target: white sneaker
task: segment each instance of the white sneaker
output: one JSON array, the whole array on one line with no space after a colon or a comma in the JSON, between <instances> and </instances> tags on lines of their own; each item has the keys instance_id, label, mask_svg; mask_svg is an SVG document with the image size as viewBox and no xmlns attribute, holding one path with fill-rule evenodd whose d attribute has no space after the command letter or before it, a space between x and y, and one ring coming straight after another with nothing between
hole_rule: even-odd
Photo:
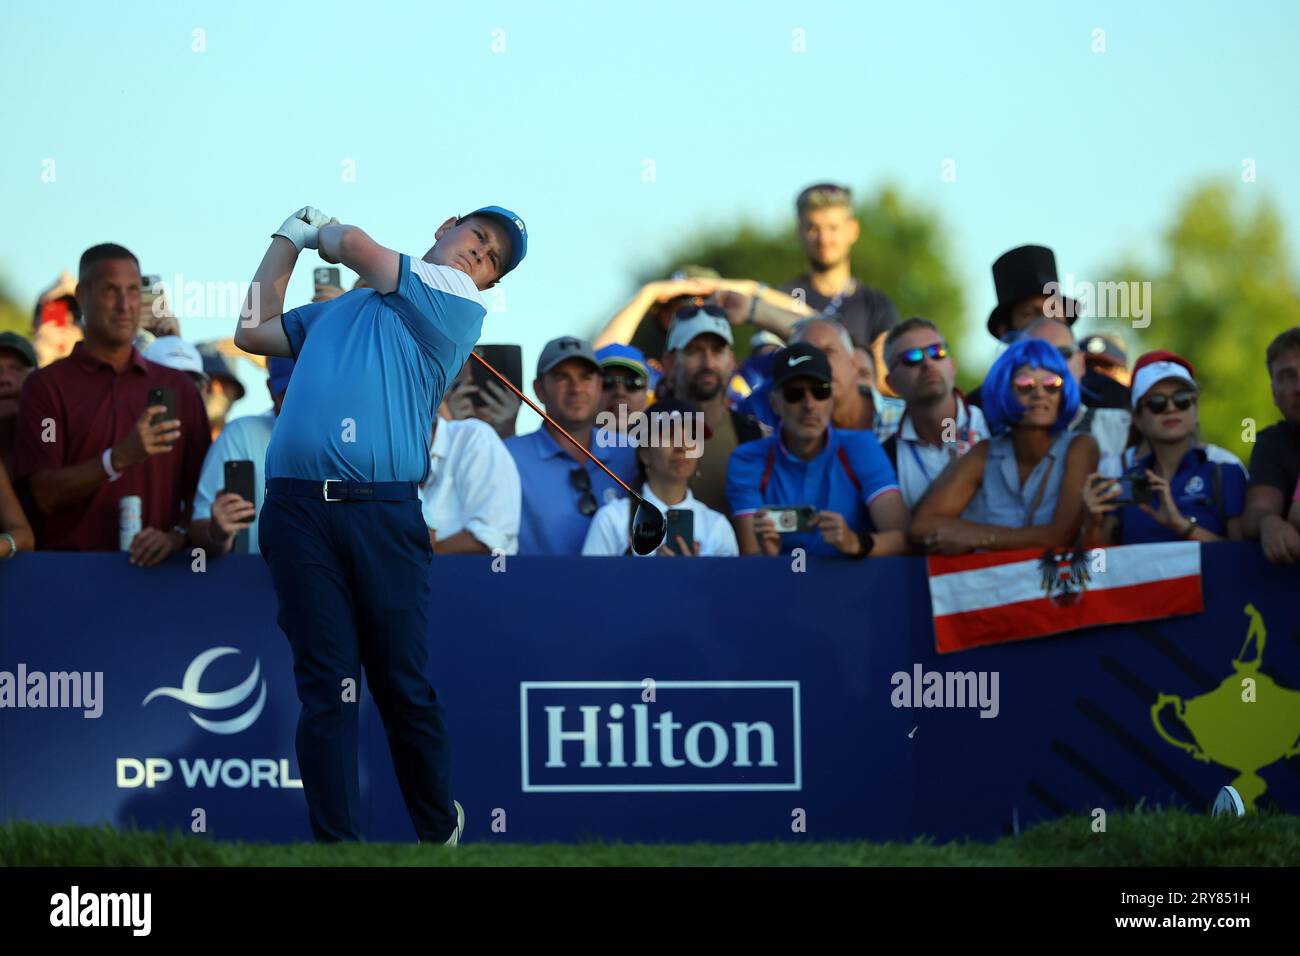
<instances>
[{"instance_id":1,"label":"white sneaker","mask_svg":"<svg viewBox=\"0 0 1300 956\"><path fill-rule=\"evenodd\" d=\"M445 845L453 846L459 845L463 832L465 815L463 808L458 801L453 800L454 808L456 812L456 825L450 837L445 841Z\"/></svg>"}]
</instances>

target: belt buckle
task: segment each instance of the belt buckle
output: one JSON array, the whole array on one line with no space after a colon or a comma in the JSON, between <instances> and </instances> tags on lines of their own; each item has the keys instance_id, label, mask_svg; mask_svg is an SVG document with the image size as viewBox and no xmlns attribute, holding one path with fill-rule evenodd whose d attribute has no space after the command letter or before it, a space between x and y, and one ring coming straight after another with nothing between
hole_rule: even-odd
<instances>
[{"instance_id":1,"label":"belt buckle","mask_svg":"<svg viewBox=\"0 0 1300 956\"><path fill-rule=\"evenodd\" d=\"M323 499L327 502L339 502L345 500L342 498L330 498L328 492L328 486L332 481L335 483L341 483L341 480L332 479L324 480L322 487Z\"/></svg>"}]
</instances>

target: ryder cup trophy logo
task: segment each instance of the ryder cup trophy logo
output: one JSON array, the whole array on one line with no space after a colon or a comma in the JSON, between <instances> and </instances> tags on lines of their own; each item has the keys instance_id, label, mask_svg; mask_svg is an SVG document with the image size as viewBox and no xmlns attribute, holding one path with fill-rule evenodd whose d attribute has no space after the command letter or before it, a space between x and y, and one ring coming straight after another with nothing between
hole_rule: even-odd
<instances>
[{"instance_id":1,"label":"ryder cup trophy logo","mask_svg":"<svg viewBox=\"0 0 1300 956\"><path fill-rule=\"evenodd\" d=\"M145 698L141 706L147 706L155 697L171 697L192 708L207 711L225 711L239 707L251 697L260 684L260 692L250 707L238 715L224 719L207 719L190 711L189 716L198 726L212 733L226 735L237 734L251 726L261 713L267 698L266 682L260 677L260 660L256 660L248 677L235 687L223 691L205 692L199 689L204 672L213 661L225 655L240 653L234 647L216 647L201 653L187 667L180 688L162 687L153 690Z\"/></svg>"},{"instance_id":2,"label":"ryder cup trophy logo","mask_svg":"<svg viewBox=\"0 0 1300 956\"><path fill-rule=\"evenodd\" d=\"M1251 603L1243 608L1251 621L1240 653L1232 662L1235 673L1226 678L1218 688L1185 702L1177 695L1160 693L1150 712L1155 729L1165 741L1192 754L1198 760L1217 763L1239 772L1231 784L1238 791L1247 809L1251 809L1268 786L1256 771L1278 760L1300 754L1300 692L1279 686L1269 675L1259 672L1267 634L1260 614ZM1168 704L1174 704L1176 716L1192 734L1191 742L1173 737L1162 724L1161 715ZM1254 642L1254 658L1246 660L1247 650Z\"/></svg>"}]
</instances>

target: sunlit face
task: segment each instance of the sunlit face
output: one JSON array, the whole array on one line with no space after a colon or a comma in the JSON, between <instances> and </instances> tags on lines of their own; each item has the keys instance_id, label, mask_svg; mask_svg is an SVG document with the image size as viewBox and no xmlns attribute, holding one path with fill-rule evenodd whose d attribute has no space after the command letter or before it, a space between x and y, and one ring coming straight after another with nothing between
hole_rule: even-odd
<instances>
[{"instance_id":1,"label":"sunlit face","mask_svg":"<svg viewBox=\"0 0 1300 956\"><path fill-rule=\"evenodd\" d=\"M644 466L649 477L680 481L690 479L698 469L703 451L702 437L696 429L691 429L688 441L686 428L655 421L655 433L670 435L674 442L637 448L637 453Z\"/></svg>"},{"instance_id":2,"label":"sunlit face","mask_svg":"<svg viewBox=\"0 0 1300 956\"><path fill-rule=\"evenodd\" d=\"M87 340L109 347L119 347L131 344L137 333L140 322L141 290L141 275L135 260L128 258L103 260L89 267L78 283L75 295L82 313Z\"/></svg>"},{"instance_id":3,"label":"sunlit face","mask_svg":"<svg viewBox=\"0 0 1300 956\"><path fill-rule=\"evenodd\" d=\"M731 346L719 336L708 332L697 336L684 347L671 353L673 374L678 390L675 394L682 395L681 388L685 386L685 396L697 402L707 402L713 400L727 385L735 370L735 357Z\"/></svg>"},{"instance_id":4,"label":"sunlit face","mask_svg":"<svg viewBox=\"0 0 1300 956\"><path fill-rule=\"evenodd\" d=\"M1182 379L1173 378L1159 381L1145 393L1135 411L1134 421L1138 428L1149 441L1167 443L1180 441L1195 433L1198 423L1198 414L1195 389ZM1189 405L1184 409L1178 409L1179 402ZM1152 405L1164 407L1158 412L1153 409Z\"/></svg>"},{"instance_id":5,"label":"sunlit face","mask_svg":"<svg viewBox=\"0 0 1300 956\"><path fill-rule=\"evenodd\" d=\"M1031 333L1031 337L1044 340L1059 350L1069 369L1070 373L1077 383L1081 381L1085 370L1086 360L1083 351L1078 348L1071 331L1067 325L1058 321L1043 322Z\"/></svg>"},{"instance_id":6,"label":"sunlit face","mask_svg":"<svg viewBox=\"0 0 1300 956\"><path fill-rule=\"evenodd\" d=\"M802 341L820 349L826 354L832 373L832 382L835 398L842 400L853 393L856 389L858 377L858 368L853 353L845 347L843 339L836 328L825 322L810 322L801 335Z\"/></svg>"},{"instance_id":7,"label":"sunlit face","mask_svg":"<svg viewBox=\"0 0 1300 956\"><path fill-rule=\"evenodd\" d=\"M800 219L798 233L809 261L816 269L827 269L840 265L849 259L850 250L859 237L860 226L850 209L844 206L829 206L807 211Z\"/></svg>"},{"instance_id":8,"label":"sunlit face","mask_svg":"<svg viewBox=\"0 0 1300 956\"><path fill-rule=\"evenodd\" d=\"M1300 425L1300 350L1286 351L1271 364L1270 373L1273 399L1277 407L1284 417L1293 424Z\"/></svg>"},{"instance_id":9,"label":"sunlit face","mask_svg":"<svg viewBox=\"0 0 1300 956\"><path fill-rule=\"evenodd\" d=\"M1062 378L1055 373L1045 369L1037 369L1025 364L1014 371L1011 385L1013 396L1025 409L1017 427L1051 428L1057 422L1062 395Z\"/></svg>"},{"instance_id":10,"label":"sunlit face","mask_svg":"<svg viewBox=\"0 0 1300 956\"><path fill-rule=\"evenodd\" d=\"M833 405L827 384L811 378L795 378L789 380L779 387L774 387L771 393L771 405L782 422L782 429L787 438L806 442L817 438L825 432L831 421ZM825 397L817 397L820 391Z\"/></svg>"},{"instance_id":11,"label":"sunlit face","mask_svg":"<svg viewBox=\"0 0 1300 956\"><path fill-rule=\"evenodd\" d=\"M486 289L501 277L511 254L510 239L504 227L496 220L487 216L470 216L457 223L454 218L447 220L435 234L435 244L425 255L424 260L457 269L467 274L480 290Z\"/></svg>"},{"instance_id":12,"label":"sunlit face","mask_svg":"<svg viewBox=\"0 0 1300 956\"><path fill-rule=\"evenodd\" d=\"M936 346L947 350L943 337L935 330L919 328L902 334L892 345L890 351L890 368L887 378L890 387L908 402L928 403L950 395L954 386L956 371L955 362L950 353L942 358L934 358L928 353ZM913 363L920 349L919 362Z\"/></svg>"},{"instance_id":13,"label":"sunlit face","mask_svg":"<svg viewBox=\"0 0 1300 956\"><path fill-rule=\"evenodd\" d=\"M610 364L601 369L602 387L602 410L610 412L616 416L620 415L620 408L625 408L627 415L637 412L644 412L648 404L648 382L646 376L638 371L624 365Z\"/></svg>"},{"instance_id":14,"label":"sunlit face","mask_svg":"<svg viewBox=\"0 0 1300 956\"><path fill-rule=\"evenodd\" d=\"M534 389L542 398L546 412L553 418L574 427L591 427L601 406L601 377L597 368L585 359L572 358L560 363L534 382Z\"/></svg>"}]
</instances>

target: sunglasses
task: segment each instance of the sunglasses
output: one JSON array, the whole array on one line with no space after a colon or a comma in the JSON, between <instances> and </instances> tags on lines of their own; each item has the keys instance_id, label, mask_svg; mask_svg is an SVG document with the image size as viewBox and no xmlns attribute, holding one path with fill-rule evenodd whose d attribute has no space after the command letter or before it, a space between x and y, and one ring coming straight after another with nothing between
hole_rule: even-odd
<instances>
[{"instance_id":1,"label":"sunglasses","mask_svg":"<svg viewBox=\"0 0 1300 956\"><path fill-rule=\"evenodd\" d=\"M716 318L727 319L727 313L722 307L710 304L696 305L692 304L679 308L674 315L674 321L685 321L695 318L700 312Z\"/></svg>"},{"instance_id":2,"label":"sunglasses","mask_svg":"<svg viewBox=\"0 0 1300 956\"><path fill-rule=\"evenodd\" d=\"M825 401L831 398L832 392L831 383L817 382L809 386L797 385L785 385L780 392L787 403L796 404L803 401L806 392L811 392L813 398L817 401Z\"/></svg>"},{"instance_id":3,"label":"sunglasses","mask_svg":"<svg viewBox=\"0 0 1300 956\"><path fill-rule=\"evenodd\" d=\"M1171 394L1158 394L1145 398L1142 403L1148 410L1157 415L1165 412L1171 402L1178 411L1185 411L1197 402L1197 393L1189 390L1181 390Z\"/></svg>"},{"instance_id":4,"label":"sunglasses","mask_svg":"<svg viewBox=\"0 0 1300 956\"><path fill-rule=\"evenodd\" d=\"M1056 394L1062 390L1064 383L1063 377L1057 375L1050 375L1038 380L1031 376L1024 376L1014 379L1012 384L1017 394L1026 397L1030 395L1040 386L1049 394Z\"/></svg>"},{"instance_id":5,"label":"sunglasses","mask_svg":"<svg viewBox=\"0 0 1300 956\"><path fill-rule=\"evenodd\" d=\"M570 472L570 483L580 494L578 505L580 514L585 517L591 517L599 508L595 497L591 490L591 482L589 473L582 467L577 467Z\"/></svg>"},{"instance_id":6,"label":"sunglasses","mask_svg":"<svg viewBox=\"0 0 1300 956\"><path fill-rule=\"evenodd\" d=\"M620 387L629 392L635 392L643 390L647 384L646 377L633 373L627 374L607 373L603 377L603 388L608 391Z\"/></svg>"},{"instance_id":7,"label":"sunglasses","mask_svg":"<svg viewBox=\"0 0 1300 956\"><path fill-rule=\"evenodd\" d=\"M893 365L901 363L909 367L914 367L920 365L926 356L936 362L948 358L948 352L945 346L939 343L935 343L928 346L910 349L900 353L895 357Z\"/></svg>"}]
</instances>

